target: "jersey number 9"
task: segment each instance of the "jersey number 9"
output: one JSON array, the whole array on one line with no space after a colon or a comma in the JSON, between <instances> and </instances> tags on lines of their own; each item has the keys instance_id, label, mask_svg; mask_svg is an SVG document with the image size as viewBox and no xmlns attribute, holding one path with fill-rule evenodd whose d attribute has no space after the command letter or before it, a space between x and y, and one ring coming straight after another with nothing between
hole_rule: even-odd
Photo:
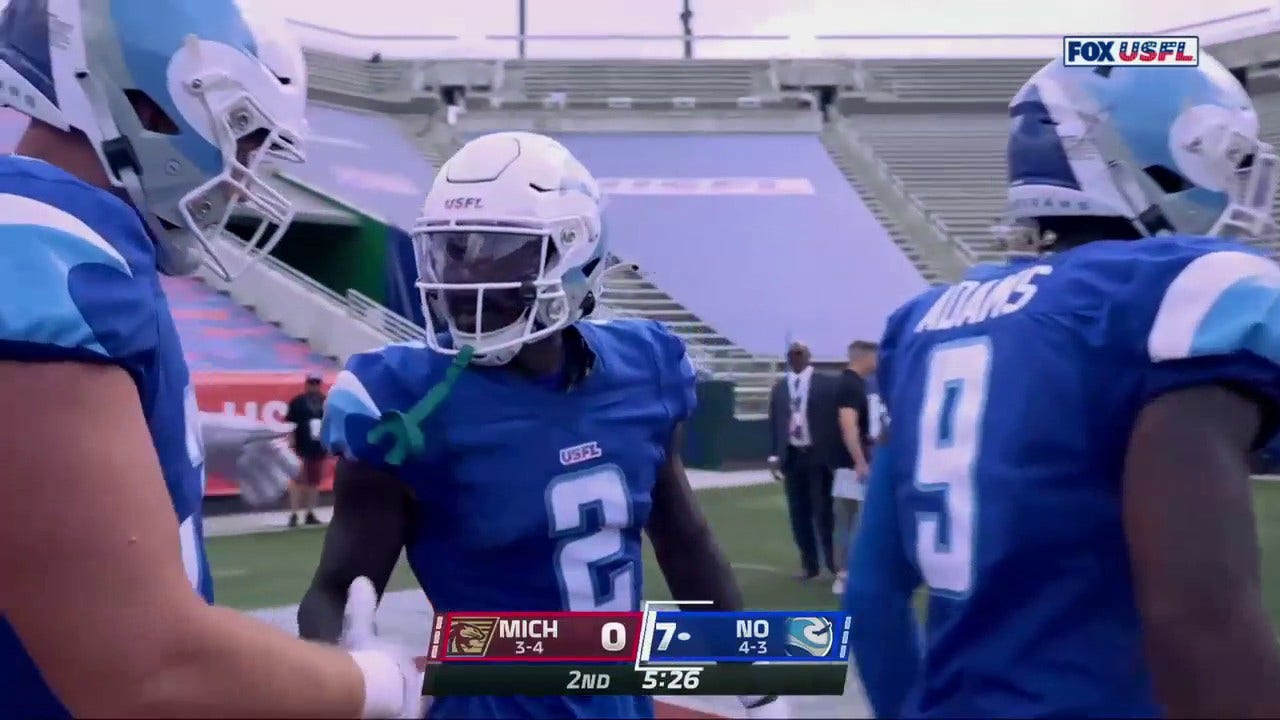
<instances>
[{"instance_id":1,"label":"jersey number 9","mask_svg":"<svg viewBox=\"0 0 1280 720\"><path fill-rule=\"evenodd\" d=\"M914 485L919 493L942 495L942 512L917 512L916 552L921 574L934 594L957 597L966 595L972 586L974 571L973 552L978 495L975 482L983 417L986 409L992 354L990 338L980 336L934 346L929 359L920 421Z\"/></svg>"}]
</instances>

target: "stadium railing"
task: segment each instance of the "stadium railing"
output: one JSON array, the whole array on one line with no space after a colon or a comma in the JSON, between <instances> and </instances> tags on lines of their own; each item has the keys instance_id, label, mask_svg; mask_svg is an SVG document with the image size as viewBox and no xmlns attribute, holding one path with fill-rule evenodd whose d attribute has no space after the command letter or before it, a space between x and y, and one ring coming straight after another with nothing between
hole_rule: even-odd
<instances>
[{"instance_id":1,"label":"stadium railing","mask_svg":"<svg viewBox=\"0 0 1280 720\"><path fill-rule=\"evenodd\" d=\"M903 200L918 217L922 219L931 230L935 241L953 246L968 264L972 264L977 260L973 250L966 244L955 237L942 219L927 207L924 202L914 195L880 157L874 151L870 143L866 142L850 123L837 120L839 130L846 149L860 155L863 160L873 166L881 181L889 186L890 190Z\"/></svg>"},{"instance_id":2,"label":"stadium railing","mask_svg":"<svg viewBox=\"0 0 1280 720\"><path fill-rule=\"evenodd\" d=\"M811 14L812 23L792 22L797 32L775 33L717 32L742 28L740 11L721 15L735 18L732 27L699 18L698 28L710 31L687 35L636 31L658 26L628 12L613 20L608 12L575 26L593 28L595 32L508 34L507 29L518 26L514 2L505 12L485 9L482 17L443 23L441 27L466 28L465 34L359 33L301 20L291 21L308 49L364 60L368 66L360 74L375 73L382 82L391 80L387 73L398 64L440 58L501 62L506 59L589 59L593 60L626 59L680 60L687 41L697 59L912 58L1047 58L1060 54L1063 34L1113 34L1138 32L1157 35L1198 35L1206 45L1215 45L1276 31L1279 13L1273 2L1170 28L1063 28L1057 33L859 33L857 16L842 11ZM803 32L805 23L818 32Z\"/></svg>"},{"instance_id":3,"label":"stadium railing","mask_svg":"<svg viewBox=\"0 0 1280 720\"><path fill-rule=\"evenodd\" d=\"M348 310L356 317L373 328L382 330L397 342L420 340L426 331L402 316L366 295L355 290L347 290L345 294Z\"/></svg>"},{"instance_id":4,"label":"stadium railing","mask_svg":"<svg viewBox=\"0 0 1280 720\"><path fill-rule=\"evenodd\" d=\"M199 275L204 282L242 305L252 308L262 320L276 324L288 335L304 340L317 352L344 362L350 355L389 343L421 340L424 331L363 294L349 290L345 295L337 293L274 257L264 256L243 271L243 276L228 284L208 268L202 269ZM233 272L246 264L245 242L224 235L214 242Z\"/></svg>"}]
</instances>

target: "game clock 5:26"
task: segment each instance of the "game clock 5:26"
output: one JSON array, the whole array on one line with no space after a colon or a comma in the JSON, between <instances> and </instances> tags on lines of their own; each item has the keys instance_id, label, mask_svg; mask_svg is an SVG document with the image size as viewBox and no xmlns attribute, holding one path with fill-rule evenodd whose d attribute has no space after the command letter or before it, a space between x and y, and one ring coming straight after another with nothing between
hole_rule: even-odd
<instances>
[{"instance_id":1,"label":"game clock 5:26","mask_svg":"<svg viewBox=\"0 0 1280 720\"><path fill-rule=\"evenodd\" d=\"M641 688L646 691L689 691L696 690L699 686L701 678L702 668L645 668L638 671L642 674Z\"/></svg>"},{"instance_id":2,"label":"game clock 5:26","mask_svg":"<svg viewBox=\"0 0 1280 720\"><path fill-rule=\"evenodd\" d=\"M612 693L627 692L625 685L635 689L635 672L640 674L640 682L639 691L646 693L658 692L671 693L692 692L700 686L702 668L695 667L677 668L645 668L637 671L626 666L597 672L586 670L570 669L564 690L569 693L589 693L593 691Z\"/></svg>"}]
</instances>

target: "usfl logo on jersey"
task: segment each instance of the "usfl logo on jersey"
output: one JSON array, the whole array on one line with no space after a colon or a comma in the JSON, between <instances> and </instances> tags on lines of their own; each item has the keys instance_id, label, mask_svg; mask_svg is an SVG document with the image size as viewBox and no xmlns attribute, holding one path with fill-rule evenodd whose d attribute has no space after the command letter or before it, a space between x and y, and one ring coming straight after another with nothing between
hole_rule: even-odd
<instances>
[{"instance_id":1,"label":"usfl logo on jersey","mask_svg":"<svg viewBox=\"0 0 1280 720\"><path fill-rule=\"evenodd\" d=\"M597 442L593 441L565 448L559 450L559 457L561 465L567 466L584 462L601 457L603 453Z\"/></svg>"},{"instance_id":2,"label":"usfl logo on jersey","mask_svg":"<svg viewBox=\"0 0 1280 720\"><path fill-rule=\"evenodd\" d=\"M1063 39L1063 63L1069 67L1118 67L1125 66L1140 67L1194 67L1199 65L1199 38L1195 36L1156 36L1142 37L1120 36L1068 36Z\"/></svg>"}]
</instances>

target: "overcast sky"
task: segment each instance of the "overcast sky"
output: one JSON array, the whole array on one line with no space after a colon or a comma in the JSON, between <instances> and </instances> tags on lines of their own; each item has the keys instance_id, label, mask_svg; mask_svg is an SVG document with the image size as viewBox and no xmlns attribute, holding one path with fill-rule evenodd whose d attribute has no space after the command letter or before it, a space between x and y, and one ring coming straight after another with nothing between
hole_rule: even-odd
<instances>
[{"instance_id":1,"label":"overcast sky","mask_svg":"<svg viewBox=\"0 0 1280 720\"><path fill-rule=\"evenodd\" d=\"M1132 0L1077 0L1045 3L1022 0L925 0L874 2L867 0L693 0L695 33L703 34L916 34L1067 34L1118 31L1157 31L1278 4L1273 0ZM458 35L464 40L448 44L451 50L467 49L492 56L496 48L482 39L484 35L516 33L516 0L240 0L247 3L271 4L288 17L360 35ZM528 0L528 33L533 34L678 34L681 0ZM737 41L718 42L721 50L740 49L743 54L788 54L785 41ZM445 49L444 41L421 42L402 40L376 43L388 54L436 53ZM531 54L547 54L584 44L546 41ZM614 41L614 47L626 47L641 55L651 41ZM328 37L330 44L362 50L370 43ZM319 33L304 33L306 41L324 42Z\"/></svg>"}]
</instances>

